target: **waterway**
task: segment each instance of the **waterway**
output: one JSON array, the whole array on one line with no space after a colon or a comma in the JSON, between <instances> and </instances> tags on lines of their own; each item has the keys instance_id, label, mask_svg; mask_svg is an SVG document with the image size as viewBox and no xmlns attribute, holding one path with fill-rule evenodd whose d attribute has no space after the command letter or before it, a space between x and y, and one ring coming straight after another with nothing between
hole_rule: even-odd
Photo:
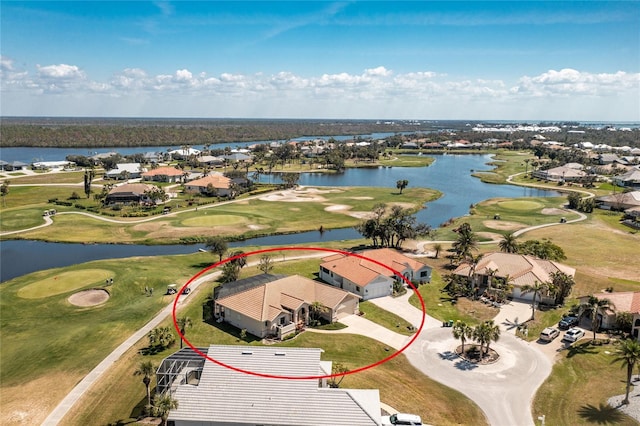
<instances>
[{"instance_id":1,"label":"waterway","mask_svg":"<svg viewBox=\"0 0 640 426\"><path fill-rule=\"evenodd\" d=\"M387 187L396 192L396 180L405 179L409 181L409 187L425 187L437 189L443 193L442 197L428 204L416 214L418 221L436 228L449 219L466 215L470 205L486 199L500 197L535 197L558 196L557 192L516 186L487 184L471 175L472 171L491 170L487 163L492 160L490 155L434 155L435 161L430 167L403 168L384 167L360 169L348 169L342 174L327 174L309 173L301 175L300 184L308 186L370 186ZM23 240L0 242L0 282L32 272L101 259L194 253L203 245L166 245L158 246L99 244L91 245L51 243ZM322 234L318 231L256 238L241 242L230 243L230 247L241 247L247 245L286 245L355 239L362 237L352 228L329 230Z\"/></svg>"}]
</instances>

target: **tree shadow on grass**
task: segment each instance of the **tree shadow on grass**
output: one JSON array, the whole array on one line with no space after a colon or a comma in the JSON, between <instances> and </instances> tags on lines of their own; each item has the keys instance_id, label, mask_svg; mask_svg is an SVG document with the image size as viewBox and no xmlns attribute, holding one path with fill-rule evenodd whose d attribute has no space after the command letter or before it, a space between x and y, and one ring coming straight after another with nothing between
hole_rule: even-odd
<instances>
[{"instance_id":1,"label":"tree shadow on grass","mask_svg":"<svg viewBox=\"0 0 640 426\"><path fill-rule=\"evenodd\" d=\"M585 342L577 345L573 345L568 347L568 351L567 358L570 358L577 355L584 354L593 354L597 352L589 342Z\"/></svg>"},{"instance_id":2,"label":"tree shadow on grass","mask_svg":"<svg viewBox=\"0 0 640 426\"><path fill-rule=\"evenodd\" d=\"M199 262L201 263L192 264L191 267L194 268L201 270L209 267L218 262Z\"/></svg>"},{"instance_id":3,"label":"tree shadow on grass","mask_svg":"<svg viewBox=\"0 0 640 426\"><path fill-rule=\"evenodd\" d=\"M589 404L582 406L578 411L579 416L590 423L603 424L615 424L623 421L626 416L616 408L600 402L599 408Z\"/></svg>"}]
</instances>

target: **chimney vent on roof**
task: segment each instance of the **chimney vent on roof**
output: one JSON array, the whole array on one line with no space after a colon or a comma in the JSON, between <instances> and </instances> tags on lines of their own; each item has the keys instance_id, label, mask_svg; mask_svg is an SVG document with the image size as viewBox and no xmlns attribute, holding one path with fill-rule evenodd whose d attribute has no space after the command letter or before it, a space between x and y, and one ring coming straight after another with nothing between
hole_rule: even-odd
<instances>
[{"instance_id":1,"label":"chimney vent on roof","mask_svg":"<svg viewBox=\"0 0 640 426\"><path fill-rule=\"evenodd\" d=\"M254 353L251 351L247 350L243 350L242 353L242 355L251 355Z\"/></svg>"}]
</instances>

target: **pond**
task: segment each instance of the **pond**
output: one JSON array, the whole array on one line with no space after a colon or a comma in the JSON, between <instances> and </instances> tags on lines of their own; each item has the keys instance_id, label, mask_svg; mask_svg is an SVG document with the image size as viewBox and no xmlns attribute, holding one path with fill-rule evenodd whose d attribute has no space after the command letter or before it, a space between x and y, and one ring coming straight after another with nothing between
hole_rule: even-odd
<instances>
[{"instance_id":1,"label":"pond","mask_svg":"<svg viewBox=\"0 0 640 426\"><path fill-rule=\"evenodd\" d=\"M498 197L532 197L559 196L556 191L540 190L509 185L487 184L471 176L471 170L479 171L492 169L486 163L492 159L490 155L435 155L436 160L430 167L406 168L391 168L387 167L360 169L347 169L344 173L331 175L319 174L303 174L299 184L311 186L374 186L387 187L396 192L396 181L402 179L409 180L409 187L414 186L434 188L444 193L442 197L430 203L416 214L419 222L426 223L435 228L449 219L466 215L470 205L486 199ZM200 245L163 245L159 246L100 244L68 244L21 240L1 242L0 247L0 282L36 271L102 259L194 253L204 246ZM247 245L285 245L354 239L361 237L352 227L327 231L323 233L316 231L294 234L263 237L232 243L230 247L241 247Z\"/></svg>"}]
</instances>

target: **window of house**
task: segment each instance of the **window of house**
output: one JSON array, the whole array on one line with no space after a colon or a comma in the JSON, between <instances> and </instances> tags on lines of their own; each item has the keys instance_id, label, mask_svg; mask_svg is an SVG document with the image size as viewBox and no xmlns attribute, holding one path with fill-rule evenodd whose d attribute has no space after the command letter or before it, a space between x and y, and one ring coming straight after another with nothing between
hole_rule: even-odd
<instances>
[{"instance_id":1,"label":"window of house","mask_svg":"<svg viewBox=\"0 0 640 426\"><path fill-rule=\"evenodd\" d=\"M420 276L420 277L424 277L428 276L428 271L421 271Z\"/></svg>"},{"instance_id":2,"label":"window of house","mask_svg":"<svg viewBox=\"0 0 640 426\"><path fill-rule=\"evenodd\" d=\"M360 292L360 287L358 286L356 286L356 291L359 292Z\"/></svg>"},{"instance_id":3,"label":"window of house","mask_svg":"<svg viewBox=\"0 0 640 426\"><path fill-rule=\"evenodd\" d=\"M285 317L280 317L280 324L283 325L285 324Z\"/></svg>"}]
</instances>

